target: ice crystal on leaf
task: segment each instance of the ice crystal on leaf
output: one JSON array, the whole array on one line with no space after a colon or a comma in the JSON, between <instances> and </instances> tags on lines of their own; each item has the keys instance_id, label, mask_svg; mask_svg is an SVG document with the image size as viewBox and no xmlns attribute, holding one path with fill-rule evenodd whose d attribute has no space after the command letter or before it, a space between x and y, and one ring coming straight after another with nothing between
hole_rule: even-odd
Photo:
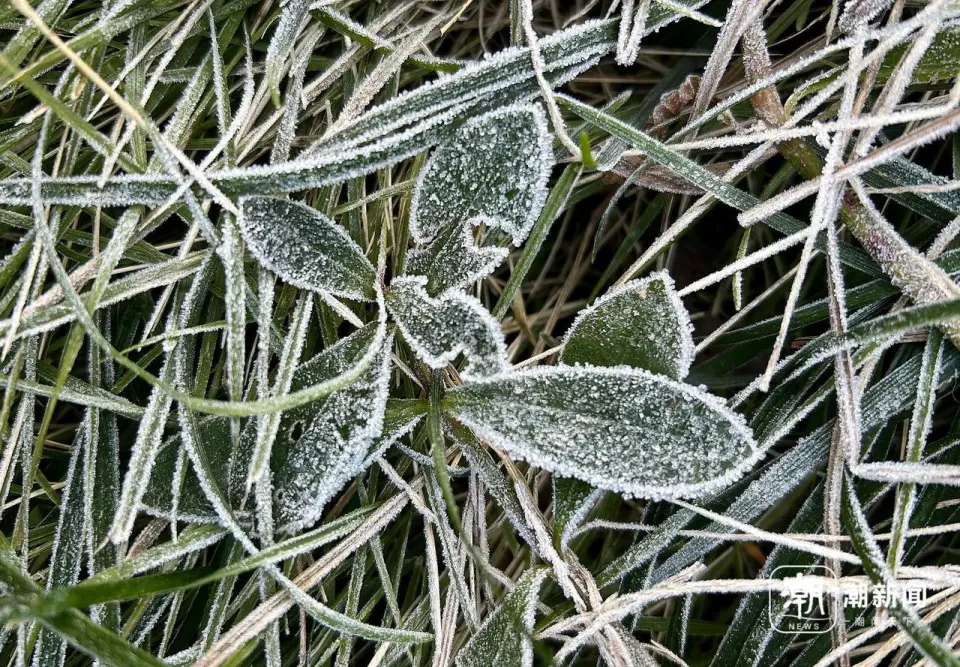
<instances>
[{"instance_id":1,"label":"ice crystal on leaf","mask_svg":"<svg viewBox=\"0 0 960 667\"><path fill-rule=\"evenodd\" d=\"M439 298L431 298L426 289L427 278L418 276L406 276L394 280L386 297L387 305L406 341L418 356L431 368L440 369L463 352L469 360L464 377L476 377L496 374L507 369L505 341L500 326L476 298L455 292L447 292Z\"/></svg>"},{"instance_id":2,"label":"ice crystal on leaf","mask_svg":"<svg viewBox=\"0 0 960 667\"><path fill-rule=\"evenodd\" d=\"M526 571L511 592L507 594L500 606L490 615L463 649L456 656L456 667L491 667L495 665L505 665L521 667L530 667L533 663L532 636L539 591L548 573L547 568L537 568Z\"/></svg>"},{"instance_id":3,"label":"ice crystal on leaf","mask_svg":"<svg viewBox=\"0 0 960 667\"><path fill-rule=\"evenodd\" d=\"M411 251L407 261L406 274L427 277L426 290L432 297L450 289L463 288L483 278L493 271L507 256L509 249L495 246L478 248L474 243L472 223L466 222L461 226L451 225L443 229L433 240L423 247Z\"/></svg>"},{"instance_id":4,"label":"ice crystal on leaf","mask_svg":"<svg viewBox=\"0 0 960 667\"><path fill-rule=\"evenodd\" d=\"M468 121L444 144L435 151L419 176L411 205L410 226L412 236L418 243L427 243L449 225L459 225L467 221L481 222L504 230L518 245L528 235L546 198L546 185L553 162L552 142L543 112L538 106L525 104L503 108Z\"/></svg>"},{"instance_id":5,"label":"ice crystal on leaf","mask_svg":"<svg viewBox=\"0 0 960 667\"><path fill-rule=\"evenodd\" d=\"M303 204L272 197L248 197L241 202L240 228L249 249L260 263L294 286L315 291L325 291L340 297L363 300L372 300L375 269L358 245L349 237L344 229L320 213Z\"/></svg>"},{"instance_id":6,"label":"ice crystal on leaf","mask_svg":"<svg viewBox=\"0 0 960 667\"><path fill-rule=\"evenodd\" d=\"M761 455L743 418L726 407L721 400L698 389L646 371L624 368L574 367L544 367L532 371L507 374L472 383L451 391L445 402L456 418L498 447L541 468L629 496L663 498L700 496L716 491L740 477Z\"/></svg>"},{"instance_id":7,"label":"ice crystal on leaf","mask_svg":"<svg viewBox=\"0 0 960 667\"><path fill-rule=\"evenodd\" d=\"M629 282L612 290L578 315L566 336L560 361L569 364L588 364L600 366L613 366L626 365L662 374L677 380L683 379L688 373L694 354L692 327L689 316L674 288L673 281L666 272L660 272L643 279Z\"/></svg>"}]
</instances>

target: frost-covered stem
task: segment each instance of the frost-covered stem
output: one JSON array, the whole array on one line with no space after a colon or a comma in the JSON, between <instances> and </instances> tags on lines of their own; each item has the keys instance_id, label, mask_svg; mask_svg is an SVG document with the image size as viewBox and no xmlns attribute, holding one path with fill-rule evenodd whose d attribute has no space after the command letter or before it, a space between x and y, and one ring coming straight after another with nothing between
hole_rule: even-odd
<instances>
[{"instance_id":1,"label":"frost-covered stem","mask_svg":"<svg viewBox=\"0 0 960 667\"><path fill-rule=\"evenodd\" d=\"M534 72L550 117L551 123L558 139L577 161L582 161L582 156L579 147L568 134L551 86L544 76L545 66L539 46L538 38L533 27L533 8L531 0L519 0L522 19L523 28L530 52Z\"/></svg>"},{"instance_id":2,"label":"frost-covered stem","mask_svg":"<svg viewBox=\"0 0 960 667\"><path fill-rule=\"evenodd\" d=\"M848 193L844 196L840 216L846 226L884 272L903 293L916 303L922 305L960 297L960 290L944 271L913 248L878 214L872 216L865 205L869 200L861 185L859 198ZM824 165L817 153L800 138L776 144L777 149L804 179L819 178ZM744 52L744 65L748 81L759 81L769 74L761 68L770 61L766 54L766 39L762 26L755 24L746 32L742 41ZM773 85L766 88L771 92L751 97L756 114L768 123L785 120L785 112ZM960 323L950 323L939 326L955 345L960 346ZM854 178L854 188L858 187Z\"/></svg>"}]
</instances>

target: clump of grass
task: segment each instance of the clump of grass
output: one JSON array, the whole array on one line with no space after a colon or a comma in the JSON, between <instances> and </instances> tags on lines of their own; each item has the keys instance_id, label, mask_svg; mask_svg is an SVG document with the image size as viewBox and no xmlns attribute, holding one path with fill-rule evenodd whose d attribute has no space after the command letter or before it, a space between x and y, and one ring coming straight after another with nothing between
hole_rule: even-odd
<instances>
[{"instance_id":1,"label":"clump of grass","mask_svg":"<svg viewBox=\"0 0 960 667\"><path fill-rule=\"evenodd\" d=\"M958 7L952 2L647 2L331 2L13 0L0 9L0 348L3 398L0 408L0 661L12 665L458 665L698 665L957 664L960 564L956 556L960 422L953 393L960 358L959 147ZM822 611L797 607L812 590L825 601Z\"/></svg>"}]
</instances>

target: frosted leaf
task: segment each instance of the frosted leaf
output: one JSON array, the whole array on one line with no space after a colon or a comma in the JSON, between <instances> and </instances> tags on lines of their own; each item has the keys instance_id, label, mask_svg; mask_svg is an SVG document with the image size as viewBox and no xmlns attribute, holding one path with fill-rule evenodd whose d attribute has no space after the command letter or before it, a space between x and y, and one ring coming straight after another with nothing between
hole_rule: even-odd
<instances>
[{"instance_id":1,"label":"frosted leaf","mask_svg":"<svg viewBox=\"0 0 960 667\"><path fill-rule=\"evenodd\" d=\"M838 26L843 33L854 33L868 28L870 23L891 5L891 0L849 0L845 5L844 10L839 19Z\"/></svg>"},{"instance_id":2,"label":"frosted leaf","mask_svg":"<svg viewBox=\"0 0 960 667\"><path fill-rule=\"evenodd\" d=\"M348 235L345 230L325 216L306 205L275 197L249 197L241 200L240 229L250 251L262 265L279 275L285 281L300 288L328 292L339 297L371 301L374 294L375 269L361 249Z\"/></svg>"},{"instance_id":3,"label":"frosted leaf","mask_svg":"<svg viewBox=\"0 0 960 667\"><path fill-rule=\"evenodd\" d=\"M681 380L687 375L694 356L694 348L690 318L675 290L672 278L665 272L659 272L643 279L629 282L612 290L579 314L566 336L561 361L568 364L589 364L599 366L614 366L627 365Z\"/></svg>"},{"instance_id":4,"label":"frosted leaf","mask_svg":"<svg viewBox=\"0 0 960 667\"><path fill-rule=\"evenodd\" d=\"M464 372L464 377L492 375L506 370L506 347L500 326L476 298L451 291L436 299L430 297L425 288L427 281L426 277L410 276L394 279L386 296L386 303L406 341L418 356L431 368L440 369L463 352L470 360Z\"/></svg>"},{"instance_id":5,"label":"frosted leaf","mask_svg":"<svg viewBox=\"0 0 960 667\"><path fill-rule=\"evenodd\" d=\"M367 371L354 383L312 404L313 420L307 423L296 421L297 410L291 410L293 420L285 412L274 448L271 465L274 475L276 519L279 531L294 531L313 524L319 519L325 504L340 488L361 471L372 442L381 434L388 390L390 351L393 337L388 336ZM327 378L341 374L357 363L375 339L378 326L374 323L324 351L299 371L305 384L315 384Z\"/></svg>"},{"instance_id":6,"label":"frosted leaf","mask_svg":"<svg viewBox=\"0 0 960 667\"><path fill-rule=\"evenodd\" d=\"M553 526L555 534L559 536L561 545L565 547L569 540L585 518L602 492L594 488L589 484L578 479L554 475L552 479L553 501Z\"/></svg>"},{"instance_id":7,"label":"frosted leaf","mask_svg":"<svg viewBox=\"0 0 960 667\"><path fill-rule=\"evenodd\" d=\"M458 654L455 660L457 667L530 667L533 663L532 636L539 590L548 572L548 568L537 568L525 572L511 592L507 594L499 607L486 619L477 632Z\"/></svg>"},{"instance_id":8,"label":"frosted leaf","mask_svg":"<svg viewBox=\"0 0 960 667\"><path fill-rule=\"evenodd\" d=\"M84 548L84 481L81 469L84 464L84 451L87 447L86 440L86 428L79 430L74 442L74 452L70 459L65 486L61 498L60 508L47 577L46 587L48 591L53 589L74 586L79 580ZM49 628L43 628L40 632L32 664L36 667L58 666L64 664L67 646L65 641Z\"/></svg>"},{"instance_id":9,"label":"frosted leaf","mask_svg":"<svg viewBox=\"0 0 960 667\"><path fill-rule=\"evenodd\" d=\"M693 387L642 370L623 368L577 367L546 367L527 372L506 374L465 385L450 392L444 402L455 417L491 443L532 464L559 475L574 477L598 487L631 496L658 498L692 497L712 493L734 482L762 456L743 418L727 408L721 400Z\"/></svg>"},{"instance_id":10,"label":"frosted leaf","mask_svg":"<svg viewBox=\"0 0 960 667\"><path fill-rule=\"evenodd\" d=\"M243 510L249 464L256 440L257 426L256 419L242 419L241 436L234 458L230 460L230 450L220 445L230 441L230 417L215 416L199 419L199 431L217 487L226 491L237 521L246 529L253 529L249 501ZM294 449L306 446L311 440L305 440L330 408L327 401L364 383L369 384L370 372L382 369L377 360L355 385L313 402L282 412L273 452L273 467L276 474L279 462L287 460ZM298 391L341 373L367 351L376 334L376 325L371 325L348 337L298 367L291 384L291 391ZM143 502L145 511L157 516L169 517L173 500L171 489L178 453L183 445L180 435L167 439L158 455L151 482ZM371 432L359 457L363 465L355 465L346 480L358 474L376 458L375 454L382 451L411 430L421 416L400 408L392 411L384 421L382 433L377 421L383 415L381 411L372 415L368 426ZM189 465L185 481L179 491L179 519L195 523L220 523L217 513L202 490L193 468ZM350 400L342 396L335 403L338 407ZM282 517L276 509L278 522ZM280 485L275 477L274 486ZM389 349L389 341L384 348Z\"/></svg>"},{"instance_id":11,"label":"frosted leaf","mask_svg":"<svg viewBox=\"0 0 960 667\"><path fill-rule=\"evenodd\" d=\"M181 436L177 435L166 440L157 455L150 483L142 501L143 509L150 514L163 517L171 516L175 492L172 485L178 483L177 462L183 444ZM226 488L230 451L231 434L230 417L214 416L199 419L199 436L205 444L211 470L215 472L215 481L220 489ZM188 466L183 484L177 489L176 507L178 519L192 523L220 523L218 516L202 490L192 466ZM244 419L241 440L250 438L254 420ZM237 513L237 518L243 526L249 526L249 512Z\"/></svg>"},{"instance_id":12,"label":"frosted leaf","mask_svg":"<svg viewBox=\"0 0 960 667\"><path fill-rule=\"evenodd\" d=\"M546 199L548 177L553 164L552 141L543 112L537 105L526 104L506 107L470 120L434 152L419 176L412 200L409 225L413 238L420 243L428 242L447 226L474 220L502 229L518 244L528 235Z\"/></svg>"},{"instance_id":13,"label":"frosted leaf","mask_svg":"<svg viewBox=\"0 0 960 667\"><path fill-rule=\"evenodd\" d=\"M464 288L490 274L506 257L509 252L507 248L495 247L476 247L472 231L474 225L466 221L461 227L453 225L446 227L428 244L410 252L407 262L405 274L425 276L427 280L426 286L428 294L435 296L449 289Z\"/></svg>"}]
</instances>

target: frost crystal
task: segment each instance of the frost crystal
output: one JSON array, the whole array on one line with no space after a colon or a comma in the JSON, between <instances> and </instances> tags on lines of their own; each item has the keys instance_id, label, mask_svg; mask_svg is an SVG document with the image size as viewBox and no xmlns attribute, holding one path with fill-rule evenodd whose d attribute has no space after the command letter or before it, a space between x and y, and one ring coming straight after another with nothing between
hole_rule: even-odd
<instances>
[{"instance_id":1,"label":"frost crystal","mask_svg":"<svg viewBox=\"0 0 960 667\"><path fill-rule=\"evenodd\" d=\"M599 366L615 366L626 365L662 374L679 381L687 375L694 356L694 348L690 318L675 290L672 278L665 272L659 272L641 280L631 281L609 292L579 314L567 334L560 360L568 364L589 364Z\"/></svg>"},{"instance_id":2,"label":"frost crystal","mask_svg":"<svg viewBox=\"0 0 960 667\"><path fill-rule=\"evenodd\" d=\"M449 225L458 225L468 221L480 222L502 229L512 236L515 244L521 243L529 233L546 199L548 177L553 164L552 142L543 112L537 105L525 104L511 106L480 116L465 123L450 140L435 151L419 176L411 205L410 228L413 238L420 243L428 242Z\"/></svg>"},{"instance_id":3,"label":"frost crystal","mask_svg":"<svg viewBox=\"0 0 960 667\"><path fill-rule=\"evenodd\" d=\"M508 253L508 249L499 247L476 247L472 232L473 224L465 221L461 227L453 225L444 228L433 241L427 245L412 251L409 255L405 274L423 276L427 277L426 290L432 297L450 289L464 288L488 275L504 260Z\"/></svg>"},{"instance_id":4,"label":"frost crystal","mask_svg":"<svg viewBox=\"0 0 960 667\"><path fill-rule=\"evenodd\" d=\"M465 385L450 392L446 400L454 416L496 446L553 473L576 478L602 488L633 496L660 498L697 496L712 493L738 479L761 455L743 418L726 407L721 400L700 390L646 371L626 368L573 367L546 367L527 372L506 374Z\"/></svg>"},{"instance_id":5,"label":"frost crystal","mask_svg":"<svg viewBox=\"0 0 960 667\"><path fill-rule=\"evenodd\" d=\"M387 305L406 341L418 356L432 368L441 369L463 352L470 361L464 372L464 377L493 375L506 370L506 346L500 326L476 298L455 292L449 292L436 299L430 297L425 288L428 279L418 276L395 278L386 297Z\"/></svg>"},{"instance_id":6,"label":"frost crystal","mask_svg":"<svg viewBox=\"0 0 960 667\"><path fill-rule=\"evenodd\" d=\"M456 657L456 667L489 667L493 665L504 665L530 667L533 663L532 635L539 590L549 571L545 568L537 568L526 571L511 592L507 594L502 603L485 621L474 636Z\"/></svg>"},{"instance_id":7,"label":"frost crystal","mask_svg":"<svg viewBox=\"0 0 960 667\"><path fill-rule=\"evenodd\" d=\"M240 229L250 251L264 266L280 276L285 281L300 288L328 292L339 297L372 301L375 270L360 248L348 235L345 230L325 216L305 205L274 197L249 197L241 201Z\"/></svg>"}]
</instances>

